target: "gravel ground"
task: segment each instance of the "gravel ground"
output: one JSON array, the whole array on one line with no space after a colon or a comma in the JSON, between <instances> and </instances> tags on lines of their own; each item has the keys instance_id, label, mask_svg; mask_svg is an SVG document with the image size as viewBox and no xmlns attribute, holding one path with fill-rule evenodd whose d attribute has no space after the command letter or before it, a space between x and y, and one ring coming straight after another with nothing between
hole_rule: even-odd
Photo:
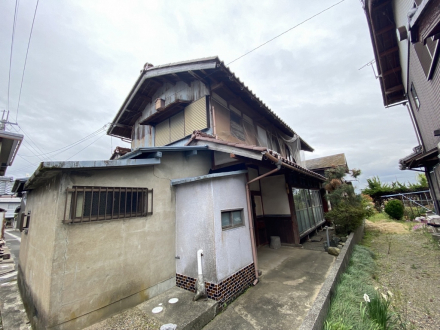
<instances>
[{"instance_id":1,"label":"gravel ground","mask_svg":"<svg viewBox=\"0 0 440 330\"><path fill-rule=\"evenodd\" d=\"M363 243L369 247L376 253L378 266L376 282L381 292L391 291L393 293L392 302L394 309L399 316L404 326L403 329L440 329L440 247L432 239L426 228L413 231L412 227L419 224L412 222L396 222L389 220L381 220L374 223L366 222L366 236Z\"/></svg>"},{"instance_id":2,"label":"gravel ground","mask_svg":"<svg viewBox=\"0 0 440 330\"><path fill-rule=\"evenodd\" d=\"M149 318L147 315L136 308L132 308L125 311L86 328L85 330L142 330L160 330L160 325L158 321L152 318Z\"/></svg>"}]
</instances>

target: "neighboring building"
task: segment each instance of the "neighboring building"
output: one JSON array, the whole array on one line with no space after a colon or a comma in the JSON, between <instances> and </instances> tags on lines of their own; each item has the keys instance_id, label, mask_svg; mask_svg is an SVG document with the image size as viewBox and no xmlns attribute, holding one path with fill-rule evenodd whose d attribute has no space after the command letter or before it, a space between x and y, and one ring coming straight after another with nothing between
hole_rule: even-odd
<instances>
[{"instance_id":1,"label":"neighboring building","mask_svg":"<svg viewBox=\"0 0 440 330\"><path fill-rule=\"evenodd\" d=\"M23 190L24 188L25 183L27 182L28 178L17 178L14 182L14 183L11 189L11 192L21 199L21 201L20 205L16 207L15 214L16 214L15 219L13 223L13 228L15 229L19 229L25 216L26 203L27 197L26 191Z\"/></svg>"},{"instance_id":2,"label":"neighboring building","mask_svg":"<svg viewBox=\"0 0 440 330\"><path fill-rule=\"evenodd\" d=\"M440 169L438 159L438 145L440 141L440 71L438 62L440 50L439 44L440 32L440 0L392 0L364 0L364 7L370 31L384 103L386 107L404 103L407 107L415 130L419 145L414 148L414 153L400 160L401 169L414 170L422 168L427 177L438 214L440 210Z\"/></svg>"},{"instance_id":3,"label":"neighboring building","mask_svg":"<svg viewBox=\"0 0 440 330\"><path fill-rule=\"evenodd\" d=\"M330 168L344 166L348 172L348 167L345 155L344 153L340 153L342 154L337 154L323 157L306 160L305 165L306 168L315 172L323 176L325 175L325 171Z\"/></svg>"},{"instance_id":4,"label":"neighboring building","mask_svg":"<svg viewBox=\"0 0 440 330\"><path fill-rule=\"evenodd\" d=\"M299 165L301 152L314 150L259 99L216 57L202 59L153 67L147 63L115 118L107 134L131 140L132 147L129 153L114 152L113 160L74 162L43 162L24 185L27 195L18 269L18 282L29 315L35 328L71 329L84 327L122 309L140 303L176 285L194 292L197 275L197 250L203 250L202 267L208 297L225 304L247 287L258 282L258 246L267 244L272 236L279 236L283 244L294 246L304 237L324 223L322 176Z\"/></svg>"},{"instance_id":5,"label":"neighboring building","mask_svg":"<svg viewBox=\"0 0 440 330\"><path fill-rule=\"evenodd\" d=\"M6 131L7 120L3 119L0 122L0 176L4 176L6 172L8 166L11 166L14 160L23 139L23 135ZM5 114L3 112L3 117Z\"/></svg>"},{"instance_id":6,"label":"neighboring building","mask_svg":"<svg viewBox=\"0 0 440 330\"><path fill-rule=\"evenodd\" d=\"M12 196L0 196L0 208L5 210L5 218L8 223L11 224L14 218L16 209L21 203L21 198L16 197Z\"/></svg>"}]
</instances>

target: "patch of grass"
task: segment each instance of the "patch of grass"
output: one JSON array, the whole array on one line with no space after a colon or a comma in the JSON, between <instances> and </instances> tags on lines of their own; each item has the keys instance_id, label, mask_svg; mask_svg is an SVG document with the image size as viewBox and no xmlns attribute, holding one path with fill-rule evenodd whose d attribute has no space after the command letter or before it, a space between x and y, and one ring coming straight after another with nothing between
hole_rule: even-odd
<instances>
[{"instance_id":1,"label":"patch of grass","mask_svg":"<svg viewBox=\"0 0 440 330\"><path fill-rule=\"evenodd\" d=\"M389 221L393 221L392 220L387 213L376 213L370 217L368 217L368 220L372 222L377 222L385 220Z\"/></svg>"},{"instance_id":2,"label":"patch of grass","mask_svg":"<svg viewBox=\"0 0 440 330\"><path fill-rule=\"evenodd\" d=\"M364 232L364 235L362 244L368 247L371 247L371 244L373 244L375 239L380 236L380 232L378 231L369 230Z\"/></svg>"},{"instance_id":3,"label":"patch of grass","mask_svg":"<svg viewBox=\"0 0 440 330\"><path fill-rule=\"evenodd\" d=\"M335 294L332 298L331 306L327 317L325 329L329 330L362 329L378 329L376 323L369 318L363 317L361 312L360 305L363 300L363 296L366 292L369 296L374 296L375 291L372 285L373 278L375 271L375 263L373 258L373 254L367 247L357 245L354 249L349 266L344 274L342 274L340 282L337 287Z\"/></svg>"}]
</instances>

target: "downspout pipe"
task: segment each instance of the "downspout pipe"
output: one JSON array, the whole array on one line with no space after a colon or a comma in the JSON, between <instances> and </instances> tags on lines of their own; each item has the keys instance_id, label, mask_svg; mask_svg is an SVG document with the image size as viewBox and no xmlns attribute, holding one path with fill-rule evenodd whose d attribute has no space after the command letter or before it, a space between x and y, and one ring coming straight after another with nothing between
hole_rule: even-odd
<instances>
[{"instance_id":1,"label":"downspout pipe","mask_svg":"<svg viewBox=\"0 0 440 330\"><path fill-rule=\"evenodd\" d=\"M193 301L197 301L198 299L206 297L205 283L204 280L203 275L201 258L203 255L203 250L199 249L197 252L198 275L198 277L196 283L196 293L194 297L193 296Z\"/></svg>"},{"instance_id":2,"label":"downspout pipe","mask_svg":"<svg viewBox=\"0 0 440 330\"><path fill-rule=\"evenodd\" d=\"M255 270L255 276L256 278L252 285L255 285L259 282L258 265L256 246L255 240L254 227L254 222L251 204L251 197L249 185L252 183L257 181L276 172L278 172L281 168L281 159L276 164L277 168L247 182L246 185L246 189L247 205L248 211L249 227L251 239L252 252Z\"/></svg>"}]
</instances>

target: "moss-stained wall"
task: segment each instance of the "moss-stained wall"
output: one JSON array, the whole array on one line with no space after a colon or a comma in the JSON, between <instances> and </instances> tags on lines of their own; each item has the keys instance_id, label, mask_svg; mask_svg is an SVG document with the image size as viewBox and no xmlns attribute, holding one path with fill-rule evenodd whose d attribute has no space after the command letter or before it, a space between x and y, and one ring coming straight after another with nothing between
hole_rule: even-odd
<instances>
[{"instance_id":1,"label":"moss-stained wall","mask_svg":"<svg viewBox=\"0 0 440 330\"><path fill-rule=\"evenodd\" d=\"M77 329L98 321L114 312L137 304L175 285L175 218L176 214L174 189L170 185L171 179L207 174L211 164L211 153L207 151L186 159L183 153L164 153L161 164L152 166L94 170L65 171L42 187L29 192L27 210L31 210L32 217L28 235L23 235L22 245L20 253L21 283L28 305L28 313L37 314L36 328ZM67 188L75 185L122 187L146 187L154 190L154 212L149 216L85 224L68 225L62 223Z\"/></svg>"}]
</instances>

